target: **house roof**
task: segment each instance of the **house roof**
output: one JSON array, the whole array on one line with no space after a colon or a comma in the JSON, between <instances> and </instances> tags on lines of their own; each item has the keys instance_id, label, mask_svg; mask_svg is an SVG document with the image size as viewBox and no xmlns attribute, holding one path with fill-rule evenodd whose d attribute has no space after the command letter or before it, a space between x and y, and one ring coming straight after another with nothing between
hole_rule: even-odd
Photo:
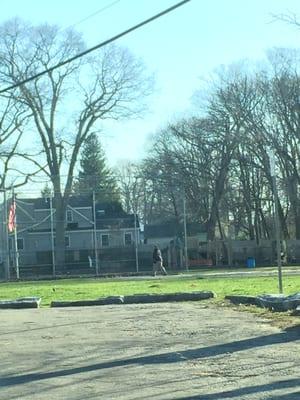
<instances>
[{"instance_id":1,"label":"house roof","mask_svg":"<svg viewBox=\"0 0 300 400\"><path fill-rule=\"evenodd\" d=\"M134 214L127 214L123 209L121 204L117 202L96 202L95 206L96 214L96 225L97 229L113 229L132 228L136 227L139 228L139 219L136 214L136 221ZM31 211L35 210L50 209L50 203L48 199L44 198L28 198L24 199L17 199L22 205L27 204ZM70 196L68 204L73 208L88 207L92 210L93 207L92 196ZM87 229L78 227L76 223L68 223L66 230L84 230ZM55 202L53 198L53 207L55 210ZM39 231L47 231L50 229L43 229ZM34 229L35 233L38 229Z\"/></svg>"},{"instance_id":2,"label":"house roof","mask_svg":"<svg viewBox=\"0 0 300 400\"><path fill-rule=\"evenodd\" d=\"M184 229L182 223L180 224L176 221L166 221L166 222L158 224L145 225L144 230L144 235L145 239L150 238L159 238L174 237L182 234ZM200 233L206 232L204 225L197 223L193 222L191 223L187 223L187 233L189 236L196 235Z\"/></svg>"},{"instance_id":3,"label":"house roof","mask_svg":"<svg viewBox=\"0 0 300 400\"><path fill-rule=\"evenodd\" d=\"M109 218L117 218L115 217L121 218L125 218L131 216L132 216L133 219L133 214L127 214L123 209L121 204L117 202L107 202L97 203L97 201L95 205L96 213L96 220L100 219ZM104 210L104 213L100 212Z\"/></svg>"},{"instance_id":4,"label":"house roof","mask_svg":"<svg viewBox=\"0 0 300 400\"><path fill-rule=\"evenodd\" d=\"M163 223L161 224L149 225L145 225L144 230L144 237L147 238L157 238L172 237L176 236L180 233L182 229L179 226L172 223Z\"/></svg>"},{"instance_id":5,"label":"house roof","mask_svg":"<svg viewBox=\"0 0 300 400\"><path fill-rule=\"evenodd\" d=\"M50 207L50 203L49 198L39 197L41 198L17 198L17 203L19 201L23 203L28 203L26 204L33 206L34 210L43 209L49 209ZM87 207L92 206L92 200L91 196L71 196L69 199L68 204L72 207L76 208L77 207ZM53 197L53 200L52 207L55 208L55 200Z\"/></svg>"},{"instance_id":6,"label":"house roof","mask_svg":"<svg viewBox=\"0 0 300 400\"><path fill-rule=\"evenodd\" d=\"M123 210L122 205L118 202L97 202L97 200L95 205L97 218L101 218L121 217L125 217L129 215ZM50 209L50 202L48 198L40 197L42 198L17 198L17 202L24 203L36 210L46 209ZM93 203L92 196L71 196L68 201L68 205L73 208L86 207L93 208ZM55 208L55 199L53 198L52 208ZM105 211L102 215L101 210Z\"/></svg>"},{"instance_id":7,"label":"house roof","mask_svg":"<svg viewBox=\"0 0 300 400\"><path fill-rule=\"evenodd\" d=\"M139 228L139 220L137 215L136 218L136 222L135 219L134 214L128 214L124 217L104 218L98 219L97 217L96 224L97 229L117 229L136 228L134 227Z\"/></svg>"}]
</instances>

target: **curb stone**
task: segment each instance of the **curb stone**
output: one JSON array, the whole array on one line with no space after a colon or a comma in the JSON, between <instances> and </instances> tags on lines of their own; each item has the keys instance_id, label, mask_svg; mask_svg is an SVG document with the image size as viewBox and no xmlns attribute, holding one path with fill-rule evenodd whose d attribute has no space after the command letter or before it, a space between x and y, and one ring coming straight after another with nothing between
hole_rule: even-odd
<instances>
[{"instance_id":1,"label":"curb stone","mask_svg":"<svg viewBox=\"0 0 300 400\"><path fill-rule=\"evenodd\" d=\"M281 294L267 294L256 296L230 295L224 297L229 300L235 304L242 304L255 305L259 307L266 308L273 311L280 312L284 312L297 309L300 305L300 293L296 293L288 296Z\"/></svg>"},{"instance_id":2,"label":"curb stone","mask_svg":"<svg viewBox=\"0 0 300 400\"><path fill-rule=\"evenodd\" d=\"M55 301L51 302L51 307L65 307L88 306L101 305L124 304L142 304L164 302L189 301L197 301L207 299L214 297L213 292L208 291L206 292L176 293L160 294L138 294L126 296L113 296L92 300L65 301Z\"/></svg>"},{"instance_id":3,"label":"curb stone","mask_svg":"<svg viewBox=\"0 0 300 400\"><path fill-rule=\"evenodd\" d=\"M225 298L226 299L231 301L232 303L237 304L254 305L258 306L259 304L257 297L253 296L237 295L226 295Z\"/></svg>"},{"instance_id":4,"label":"curb stone","mask_svg":"<svg viewBox=\"0 0 300 400\"><path fill-rule=\"evenodd\" d=\"M86 300L66 301L52 301L51 303L51 307L66 307L87 306L95 306L104 305L123 304L124 302L124 297L122 296L108 296L110 297L101 298L93 300Z\"/></svg>"},{"instance_id":5,"label":"curb stone","mask_svg":"<svg viewBox=\"0 0 300 400\"><path fill-rule=\"evenodd\" d=\"M274 294L257 296L258 300L259 301L261 306L277 312L283 312L296 309L300 304L300 293L298 293L291 295L287 296L280 294Z\"/></svg>"},{"instance_id":6,"label":"curb stone","mask_svg":"<svg viewBox=\"0 0 300 400\"><path fill-rule=\"evenodd\" d=\"M1 300L0 303L0 309L16 309L35 308L39 308L41 302L41 298L39 297L25 297L21 298L18 298L14 300Z\"/></svg>"},{"instance_id":7,"label":"curb stone","mask_svg":"<svg viewBox=\"0 0 300 400\"><path fill-rule=\"evenodd\" d=\"M300 306L298 306L292 313L293 316L300 316Z\"/></svg>"},{"instance_id":8,"label":"curb stone","mask_svg":"<svg viewBox=\"0 0 300 400\"><path fill-rule=\"evenodd\" d=\"M190 293L179 293L157 294L138 294L124 297L124 304L149 303L163 302L190 301L197 301L206 299L214 297L214 294L211 292L192 292Z\"/></svg>"}]
</instances>

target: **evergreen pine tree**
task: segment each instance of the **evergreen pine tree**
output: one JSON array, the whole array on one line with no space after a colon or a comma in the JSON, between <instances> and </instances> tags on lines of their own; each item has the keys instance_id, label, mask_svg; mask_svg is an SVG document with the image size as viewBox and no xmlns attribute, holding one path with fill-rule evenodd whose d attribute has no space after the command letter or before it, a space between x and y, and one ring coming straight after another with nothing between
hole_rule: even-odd
<instances>
[{"instance_id":1,"label":"evergreen pine tree","mask_svg":"<svg viewBox=\"0 0 300 400\"><path fill-rule=\"evenodd\" d=\"M105 154L100 142L96 134L92 133L87 138L83 146L80 162L80 169L78 177L74 187L75 192L79 194L86 195L92 194L94 190L96 197L96 199L101 202L107 202L120 201L120 196L119 191L114 174L107 165Z\"/></svg>"},{"instance_id":2,"label":"evergreen pine tree","mask_svg":"<svg viewBox=\"0 0 300 400\"><path fill-rule=\"evenodd\" d=\"M41 191L41 197L46 198L50 197L52 196L52 192L51 188L48 184L47 182L44 186L44 187Z\"/></svg>"}]
</instances>

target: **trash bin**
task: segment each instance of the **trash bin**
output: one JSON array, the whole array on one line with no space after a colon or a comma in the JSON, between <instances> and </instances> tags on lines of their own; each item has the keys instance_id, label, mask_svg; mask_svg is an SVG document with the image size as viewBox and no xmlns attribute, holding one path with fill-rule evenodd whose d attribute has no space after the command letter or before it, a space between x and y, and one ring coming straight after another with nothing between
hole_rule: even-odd
<instances>
[{"instance_id":1,"label":"trash bin","mask_svg":"<svg viewBox=\"0 0 300 400\"><path fill-rule=\"evenodd\" d=\"M250 268L254 268L255 266L255 258L251 257L248 257L247 260L247 267Z\"/></svg>"}]
</instances>

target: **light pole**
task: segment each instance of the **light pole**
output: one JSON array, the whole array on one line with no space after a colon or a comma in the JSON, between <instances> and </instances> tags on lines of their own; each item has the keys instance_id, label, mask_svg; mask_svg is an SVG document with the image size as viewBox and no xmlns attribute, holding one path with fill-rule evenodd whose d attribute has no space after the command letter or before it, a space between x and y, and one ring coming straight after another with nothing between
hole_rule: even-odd
<instances>
[{"instance_id":1,"label":"light pole","mask_svg":"<svg viewBox=\"0 0 300 400\"><path fill-rule=\"evenodd\" d=\"M136 271L138 274L139 270L139 266L138 251L138 239L137 228L136 211L134 214L134 221L135 237L135 251L136 267Z\"/></svg>"},{"instance_id":2,"label":"light pole","mask_svg":"<svg viewBox=\"0 0 300 400\"><path fill-rule=\"evenodd\" d=\"M18 245L17 226L17 221L16 202L16 196L14 192L14 189L12 189L12 199L13 203L12 205L14 208L14 240L15 258L15 264L16 274L16 278L18 281L20 277L19 270L19 256Z\"/></svg>"},{"instance_id":3,"label":"light pole","mask_svg":"<svg viewBox=\"0 0 300 400\"><path fill-rule=\"evenodd\" d=\"M2 217L3 221L3 227L2 231L3 239L3 254L2 252L3 258L4 268L5 274L5 278L6 280L10 280L10 270L9 249L8 231L8 227L7 212L8 212L7 205L7 200L6 189L0 189L0 190L3 194L3 206L2 210L3 214Z\"/></svg>"},{"instance_id":4,"label":"light pole","mask_svg":"<svg viewBox=\"0 0 300 400\"><path fill-rule=\"evenodd\" d=\"M279 292L283 294L282 275L282 271L281 248L280 233L279 210L279 203L277 186L276 182L275 165L275 159L273 151L269 151L270 170L272 181L273 194L274 200L274 210L275 228L277 257L278 275L278 280Z\"/></svg>"},{"instance_id":5,"label":"light pole","mask_svg":"<svg viewBox=\"0 0 300 400\"><path fill-rule=\"evenodd\" d=\"M187 231L186 214L186 200L185 191L183 188L183 216L184 234L184 244L185 262L185 267L188 272L188 256L187 239Z\"/></svg>"}]
</instances>

